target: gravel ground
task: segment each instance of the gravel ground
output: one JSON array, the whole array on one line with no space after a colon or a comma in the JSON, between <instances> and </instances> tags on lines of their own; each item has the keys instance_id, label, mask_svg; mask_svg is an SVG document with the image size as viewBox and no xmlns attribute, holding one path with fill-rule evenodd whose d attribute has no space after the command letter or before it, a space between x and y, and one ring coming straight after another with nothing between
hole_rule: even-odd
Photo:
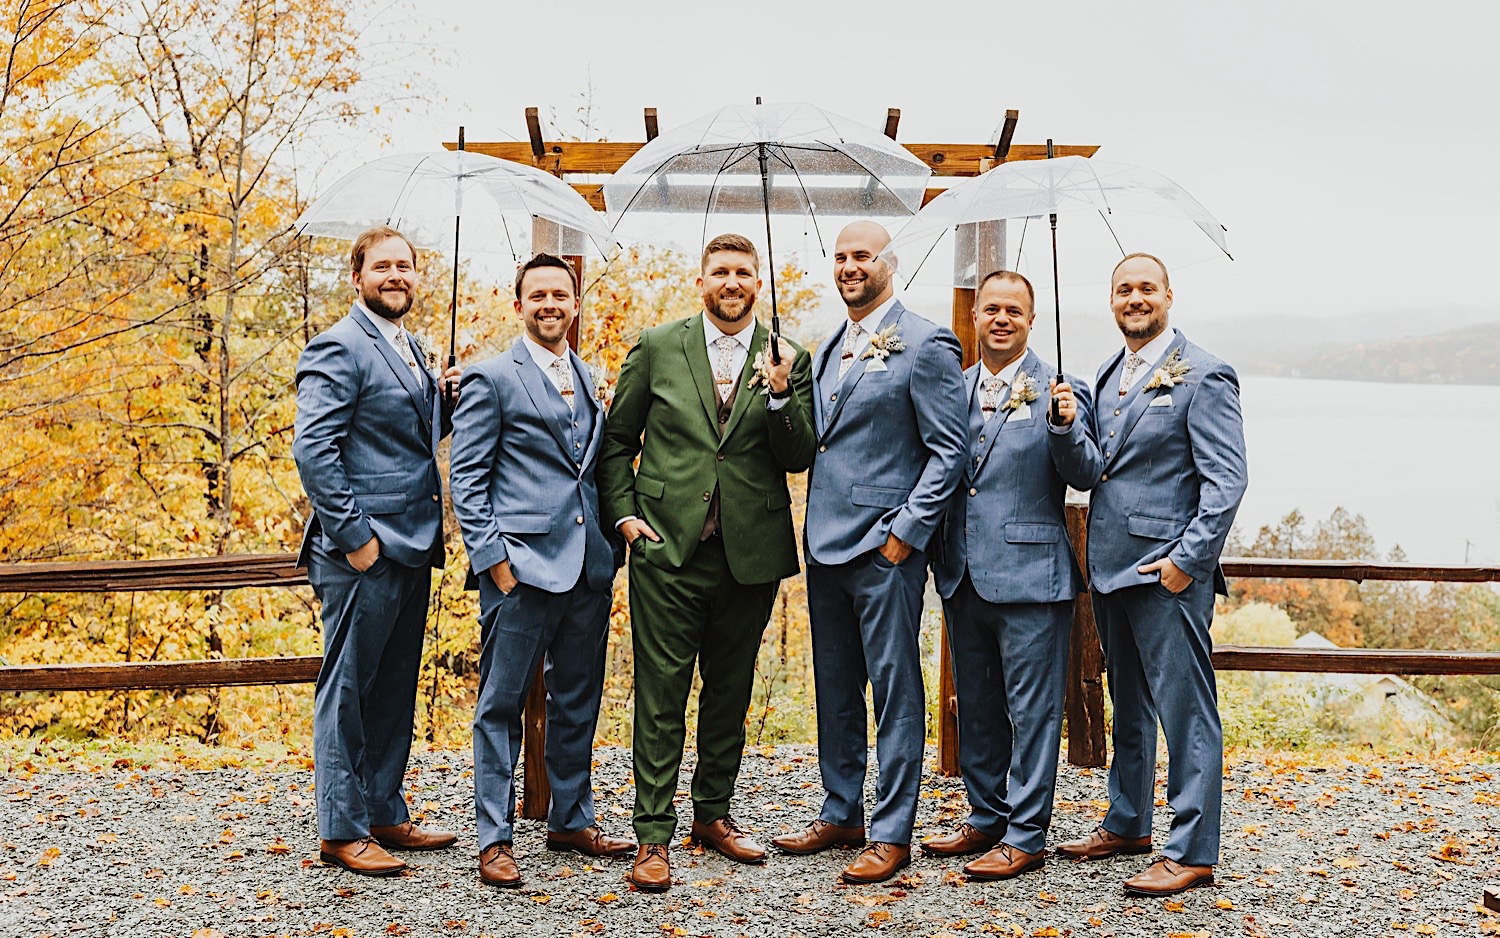
<instances>
[{"instance_id":1,"label":"gravel ground","mask_svg":"<svg viewBox=\"0 0 1500 938\"><path fill-rule=\"evenodd\" d=\"M747 867L681 846L672 848L677 885L663 896L635 892L624 879L629 861L594 861L544 850L542 822L521 822L516 849L526 882L520 890L495 890L477 884L470 760L465 752L427 752L414 757L407 791L426 823L460 831L458 848L433 854L407 854L413 868L403 877L371 880L317 863L311 772L303 768L187 770L119 764L87 771L57 771L18 760L7 767L0 839L0 936L330 936L431 935L814 936L878 931L922 936L984 934L1023 936L1500 934L1500 919L1478 907L1484 885L1500 885L1496 845L1500 769L1455 757L1418 761L1360 760L1324 755L1314 768L1283 754L1233 763L1226 779L1223 858L1216 885L1169 900L1127 899L1119 882L1145 865L1146 856L1082 864L1053 860L1043 870L1007 883L966 883L957 862L919 858L900 880L883 886L847 887L835 879L850 854L838 851L815 857L774 856L764 867ZM820 786L812 747L780 747L747 753L736 817L767 838L803 825L819 805ZM1092 828L1103 811L1104 773L1063 766L1051 840L1069 839ZM595 778L602 824L612 833L627 833L631 797L628 751L599 749ZM947 829L965 814L958 780L926 778L916 838ZM1165 818L1158 815L1157 842L1162 843Z\"/></svg>"}]
</instances>

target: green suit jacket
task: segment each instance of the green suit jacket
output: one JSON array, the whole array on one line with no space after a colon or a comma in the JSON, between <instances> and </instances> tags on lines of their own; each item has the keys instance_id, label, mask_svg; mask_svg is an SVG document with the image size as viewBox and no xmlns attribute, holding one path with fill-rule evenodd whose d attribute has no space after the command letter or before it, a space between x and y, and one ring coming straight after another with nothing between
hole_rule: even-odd
<instances>
[{"instance_id":1,"label":"green suit jacket","mask_svg":"<svg viewBox=\"0 0 1500 938\"><path fill-rule=\"evenodd\" d=\"M737 396L722 437L718 428L717 399L705 343L702 314L644 331L624 362L607 419L597 472L603 516L612 526L631 514L645 519L663 539L659 544L640 538L631 548L652 564L669 570L681 567L697 549L714 488L719 487L721 536L731 573L740 584L764 583L794 575L799 571L786 473L806 471L816 449L812 415L810 355L796 344L791 380L793 395L779 411L770 411L761 387L750 387L756 355L767 346L768 330L757 321L739 381Z\"/></svg>"}]
</instances>

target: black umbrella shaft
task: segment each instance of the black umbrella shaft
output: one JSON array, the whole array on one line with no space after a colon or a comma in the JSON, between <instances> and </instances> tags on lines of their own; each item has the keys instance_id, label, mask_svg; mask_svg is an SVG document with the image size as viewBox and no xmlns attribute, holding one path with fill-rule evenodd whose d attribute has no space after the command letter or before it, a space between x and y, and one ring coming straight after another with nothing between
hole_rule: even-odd
<instances>
[{"instance_id":1,"label":"black umbrella shaft","mask_svg":"<svg viewBox=\"0 0 1500 938\"><path fill-rule=\"evenodd\" d=\"M461 216L455 215L455 223L454 252L450 320L450 350L448 366L452 368L456 363L456 325L459 282L459 252L461 221Z\"/></svg>"},{"instance_id":2,"label":"black umbrella shaft","mask_svg":"<svg viewBox=\"0 0 1500 938\"><path fill-rule=\"evenodd\" d=\"M1057 214L1050 215L1053 268L1054 296L1054 310L1057 352L1057 379L1060 383L1065 381L1062 368L1062 354L1059 277L1057 241ZM1053 397L1051 408L1051 423L1056 424L1061 422L1060 402Z\"/></svg>"},{"instance_id":3,"label":"black umbrella shaft","mask_svg":"<svg viewBox=\"0 0 1500 938\"><path fill-rule=\"evenodd\" d=\"M758 159L762 185L763 203L767 240L767 266L769 273L771 303L772 307L771 346L770 355L772 363L780 365L781 361L779 354L778 341L780 335L772 241L772 229L769 205L768 157L766 144L760 143L758 147Z\"/></svg>"}]
</instances>

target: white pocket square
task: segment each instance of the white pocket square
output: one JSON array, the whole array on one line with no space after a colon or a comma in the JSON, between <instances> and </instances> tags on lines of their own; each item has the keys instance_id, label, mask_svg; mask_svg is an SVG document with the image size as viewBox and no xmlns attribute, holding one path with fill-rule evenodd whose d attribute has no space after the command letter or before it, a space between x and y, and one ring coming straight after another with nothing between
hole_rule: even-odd
<instances>
[{"instance_id":1,"label":"white pocket square","mask_svg":"<svg viewBox=\"0 0 1500 938\"><path fill-rule=\"evenodd\" d=\"M1168 395L1160 395L1154 398L1148 406L1151 407L1169 407L1174 406L1172 396Z\"/></svg>"},{"instance_id":2,"label":"white pocket square","mask_svg":"<svg viewBox=\"0 0 1500 938\"><path fill-rule=\"evenodd\" d=\"M870 358L864 370L866 373L875 372L887 371L888 367L882 359L878 358Z\"/></svg>"},{"instance_id":3,"label":"white pocket square","mask_svg":"<svg viewBox=\"0 0 1500 938\"><path fill-rule=\"evenodd\" d=\"M1013 411L1011 419L1016 421L1030 419L1032 415L1031 409L1028 403L1023 403Z\"/></svg>"}]
</instances>

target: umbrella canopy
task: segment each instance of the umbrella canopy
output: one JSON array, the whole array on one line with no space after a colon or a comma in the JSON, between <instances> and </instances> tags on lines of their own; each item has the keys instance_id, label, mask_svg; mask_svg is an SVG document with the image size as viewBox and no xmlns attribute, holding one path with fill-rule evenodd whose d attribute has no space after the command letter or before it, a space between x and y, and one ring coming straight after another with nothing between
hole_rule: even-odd
<instances>
[{"instance_id":1,"label":"umbrella canopy","mask_svg":"<svg viewBox=\"0 0 1500 938\"><path fill-rule=\"evenodd\" d=\"M569 186L551 174L530 166L462 150L398 154L366 163L341 178L295 222L301 233L351 240L373 224L391 224L421 247L458 251L454 236L455 218L462 218L464 239L470 252L507 254L520 260L540 251L566 255L606 254L617 243L600 214Z\"/></svg>"},{"instance_id":2,"label":"umbrella canopy","mask_svg":"<svg viewBox=\"0 0 1500 938\"><path fill-rule=\"evenodd\" d=\"M941 239L951 231L964 235L963 227L985 222L1081 213L1098 215L1097 225L1109 232L1120 257L1132 250L1161 250L1157 243L1127 244L1121 240L1120 222L1133 216L1148 216L1189 221L1229 257L1224 227L1192 196L1165 176L1144 167L1076 157L1062 157L1057 159L1016 161L953 185L927 205L898 232L885 253L903 258L905 278L912 279ZM988 271L958 263L954 265L954 286L971 287ZM1007 258L1007 268L1017 269Z\"/></svg>"},{"instance_id":3,"label":"umbrella canopy","mask_svg":"<svg viewBox=\"0 0 1500 938\"><path fill-rule=\"evenodd\" d=\"M730 105L663 134L642 148L604 184L606 211L614 230L640 231L644 239L701 249L714 216L801 216L816 228L818 217L907 217L918 211L931 171L925 163L875 129L807 103ZM674 222L680 226L684 215L703 219L686 238L662 237ZM765 187L762 183L761 156L765 157Z\"/></svg>"}]
</instances>

